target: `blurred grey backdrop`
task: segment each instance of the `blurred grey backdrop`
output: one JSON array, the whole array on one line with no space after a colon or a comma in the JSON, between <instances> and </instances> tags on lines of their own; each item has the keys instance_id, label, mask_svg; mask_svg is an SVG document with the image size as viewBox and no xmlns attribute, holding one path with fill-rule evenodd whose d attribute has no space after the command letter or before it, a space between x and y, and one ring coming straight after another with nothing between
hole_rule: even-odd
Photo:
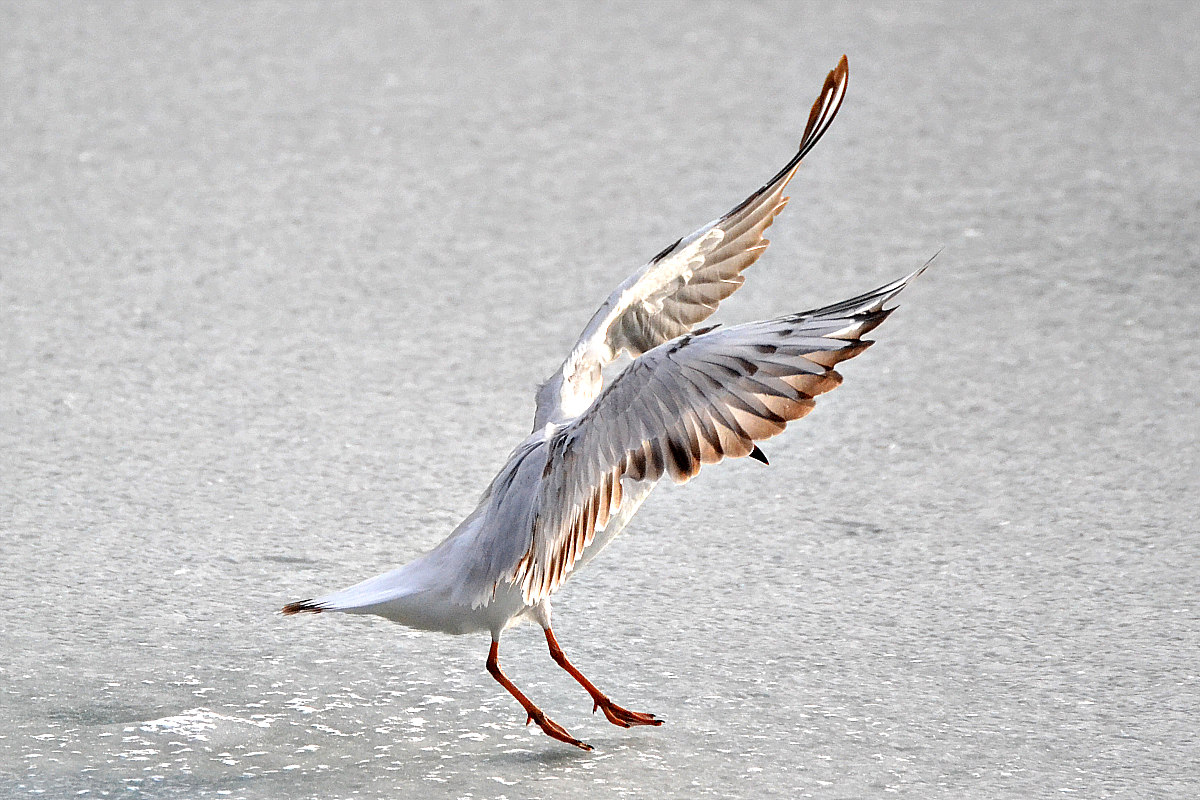
<instances>
[{"instance_id":1,"label":"blurred grey backdrop","mask_svg":"<svg viewBox=\"0 0 1200 800\"><path fill-rule=\"evenodd\" d=\"M0 4L0 700L0 794L6 797L878 797L1188 797L1200 791L1200 623L1196 510L1200 312L1200 13L1195 3L925 4L73 3ZM666 717L663 729L625 731L605 724L528 627L505 638L509 674L561 724L598 747L580 754L525 727L518 707L483 670L487 639L418 635L378 620L278 617L280 604L373 575L431 547L459 520L531 422L532 395L610 288L663 246L734 205L790 157L821 79L844 51L851 59L850 91L840 117L801 171L767 253L717 319L736 322L842 300L942 255L815 414L765 446L772 467L741 460L654 495L628 533L559 596L556 629L572 659L619 702Z\"/></svg>"}]
</instances>

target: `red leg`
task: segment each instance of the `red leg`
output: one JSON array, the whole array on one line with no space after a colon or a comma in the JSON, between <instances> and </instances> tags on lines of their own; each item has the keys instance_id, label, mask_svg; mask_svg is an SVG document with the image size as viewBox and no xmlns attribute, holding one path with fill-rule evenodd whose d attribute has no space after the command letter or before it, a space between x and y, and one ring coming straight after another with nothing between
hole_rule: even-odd
<instances>
[{"instance_id":1,"label":"red leg","mask_svg":"<svg viewBox=\"0 0 1200 800\"><path fill-rule=\"evenodd\" d=\"M590 695L594 701L593 714L597 708L602 709L610 723L627 728L633 725L661 725L664 721L651 714L630 711L615 704L568 661L560 647L551 629L547 626L544 630L551 657L578 682Z\"/></svg>"},{"instance_id":2,"label":"red leg","mask_svg":"<svg viewBox=\"0 0 1200 800\"><path fill-rule=\"evenodd\" d=\"M490 674L521 704L528 716L527 725L531 722L536 722L546 734L555 739L578 747L584 750L593 750L591 746L569 735L566 730L550 719L519 690L502 672L499 664L498 649L498 641L492 641L487 664L487 668Z\"/></svg>"}]
</instances>

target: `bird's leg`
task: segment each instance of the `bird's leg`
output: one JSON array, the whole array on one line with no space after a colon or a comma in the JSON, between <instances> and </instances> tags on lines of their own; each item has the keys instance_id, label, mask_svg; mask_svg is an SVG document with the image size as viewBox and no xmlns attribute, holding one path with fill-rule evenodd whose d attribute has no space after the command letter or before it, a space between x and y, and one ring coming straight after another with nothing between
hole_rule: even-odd
<instances>
[{"instance_id":1,"label":"bird's leg","mask_svg":"<svg viewBox=\"0 0 1200 800\"><path fill-rule=\"evenodd\" d=\"M597 708L602 709L610 723L627 728L633 725L661 725L664 721L651 714L630 711L614 703L567 660L552 631L548 626L544 630L551 657L566 671L589 693L594 702L593 714Z\"/></svg>"},{"instance_id":2,"label":"bird's leg","mask_svg":"<svg viewBox=\"0 0 1200 800\"><path fill-rule=\"evenodd\" d=\"M487 668L489 672L522 706L528 716L526 724L536 722L545 734L553 738L589 751L593 749L590 745L573 737L559 725L550 719L519 690L504 674L500 667L498 653L498 641L493 640L487 662Z\"/></svg>"}]
</instances>

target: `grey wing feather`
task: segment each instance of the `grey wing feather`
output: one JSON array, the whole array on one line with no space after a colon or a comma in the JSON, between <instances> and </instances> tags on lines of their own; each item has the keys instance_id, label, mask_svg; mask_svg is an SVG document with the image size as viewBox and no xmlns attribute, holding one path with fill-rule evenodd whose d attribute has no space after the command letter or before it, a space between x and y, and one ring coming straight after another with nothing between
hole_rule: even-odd
<instances>
[{"instance_id":1,"label":"grey wing feather","mask_svg":"<svg viewBox=\"0 0 1200 800\"><path fill-rule=\"evenodd\" d=\"M534 430L578 416L595 398L602 388L601 369L625 351L635 357L686 332L713 313L720 302L744 284L743 271L757 260L769 243L762 234L788 202L782 193L803 159L825 133L841 105L848 81L848 64L844 55L835 69L830 72L811 111L798 151L783 169L731 211L671 245L622 283L596 312L556 374L539 391Z\"/></svg>"},{"instance_id":2,"label":"grey wing feather","mask_svg":"<svg viewBox=\"0 0 1200 800\"><path fill-rule=\"evenodd\" d=\"M910 275L853 299L819 309L678 338L656 347L637 359L608 386L585 413L557 431L550 440L535 514L532 542L511 576L530 604L551 595L566 578L583 551L621 505L623 481L655 481L668 474L678 484L696 475L702 465L753 453L756 441L779 434L788 423L812 411L815 397L838 386L843 378L832 368L866 349L873 342L860 338L883 322L893 310L883 307L926 267Z\"/></svg>"}]
</instances>

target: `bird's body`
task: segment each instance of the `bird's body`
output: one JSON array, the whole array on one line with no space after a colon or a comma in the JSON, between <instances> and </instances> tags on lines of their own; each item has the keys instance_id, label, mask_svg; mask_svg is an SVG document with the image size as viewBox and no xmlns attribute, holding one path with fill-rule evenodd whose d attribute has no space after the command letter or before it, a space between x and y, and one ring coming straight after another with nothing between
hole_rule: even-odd
<instances>
[{"instance_id":1,"label":"bird's body","mask_svg":"<svg viewBox=\"0 0 1200 800\"><path fill-rule=\"evenodd\" d=\"M504 629L526 617L536 621L549 600L527 603L519 585L501 579L512 572L524 552L521 540L511 532L530 529L553 430L547 427L531 435L515 449L474 510L452 533L431 551L408 564L310 603L328 610L381 616L412 628L454 634L488 632L497 638ZM640 480L627 492L611 522L585 547L576 569L599 552L627 523L656 482Z\"/></svg>"},{"instance_id":2,"label":"bird's body","mask_svg":"<svg viewBox=\"0 0 1200 800\"><path fill-rule=\"evenodd\" d=\"M499 670L498 645L503 629L524 618L542 624L552 657L581 683L610 721L620 726L661 724L655 716L626 710L609 700L566 660L551 630L550 598L568 577L597 554L622 530L650 491L664 476L685 483L704 465L729 457L751 456L766 461L755 442L773 436L814 407L814 397L841 384L834 365L865 350L870 343L860 337L883 322L891 311L884 307L918 272L853 299L815 310L726 328L693 329L744 282L741 274L767 247L762 233L787 202L781 194L803 158L828 128L844 96L848 72L845 57L828 76L810 115L798 152L774 178L727 214L668 247L618 287L592 318L562 365L538 391L533 433L516 447L471 514L439 545L413 562L334 594L286 606L284 613L333 611L378 615L414 628L454 634L488 632L493 638L487 668L549 736L590 750L543 714ZM634 360L605 387L602 369L625 352Z\"/></svg>"}]
</instances>

